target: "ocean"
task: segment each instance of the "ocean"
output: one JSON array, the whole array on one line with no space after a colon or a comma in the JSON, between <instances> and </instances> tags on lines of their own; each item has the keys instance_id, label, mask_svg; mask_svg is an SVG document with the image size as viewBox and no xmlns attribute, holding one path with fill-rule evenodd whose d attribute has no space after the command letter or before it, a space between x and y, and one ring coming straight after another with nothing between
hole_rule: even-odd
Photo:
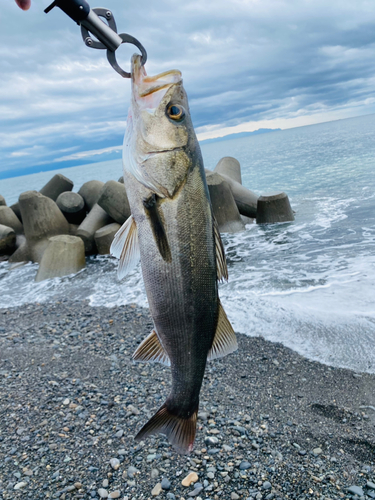
<instances>
[{"instance_id":1,"label":"ocean","mask_svg":"<svg viewBox=\"0 0 375 500\"><path fill-rule=\"evenodd\" d=\"M282 343L306 357L333 366L350 368L359 372L375 372L375 114L361 117L201 145L206 168L213 169L222 156L232 156L240 160L244 185L259 195L274 191L286 191L295 212L295 222L269 225L248 224L244 233L222 235L226 250L229 272L229 281L220 285L219 291L222 303L235 330L249 336L262 336L269 341ZM109 256L87 258L87 268L75 275L34 283L38 265L30 263L12 270L7 263L0 263L0 307L21 306L28 303L54 301L64 298L75 300L88 299L92 306L112 307L133 302L148 307L139 267L120 283L116 276L117 261ZM74 181L76 191L87 180L117 180L122 174L121 159L59 170ZM0 191L9 205L15 202L22 191L41 188L56 172L44 172L0 181Z\"/></svg>"}]
</instances>

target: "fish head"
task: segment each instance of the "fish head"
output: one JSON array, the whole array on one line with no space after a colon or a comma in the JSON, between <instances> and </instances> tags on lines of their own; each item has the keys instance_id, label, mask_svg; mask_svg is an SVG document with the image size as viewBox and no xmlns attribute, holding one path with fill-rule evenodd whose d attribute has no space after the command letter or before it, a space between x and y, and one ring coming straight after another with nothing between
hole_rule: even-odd
<instances>
[{"instance_id":1,"label":"fish head","mask_svg":"<svg viewBox=\"0 0 375 500\"><path fill-rule=\"evenodd\" d=\"M161 197L172 198L185 179L192 164L190 151L191 145L197 144L194 129L191 121L186 93L183 87L181 71L175 70L168 71L155 76L148 76L145 69L141 64L141 57L137 54L132 57L132 95L124 143L123 156L124 170L134 175L138 181Z\"/></svg>"}]
</instances>

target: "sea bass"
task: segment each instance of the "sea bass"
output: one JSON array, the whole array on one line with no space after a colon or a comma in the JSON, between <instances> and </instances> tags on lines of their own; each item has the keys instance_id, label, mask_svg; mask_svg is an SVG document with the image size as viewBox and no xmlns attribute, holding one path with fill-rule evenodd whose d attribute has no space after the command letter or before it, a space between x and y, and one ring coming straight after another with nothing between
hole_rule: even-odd
<instances>
[{"instance_id":1,"label":"sea bass","mask_svg":"<svg viewBox=\"0 0 375 500\"><path fill-rule=\"evenodd\" d=\"M147 76L139 55L132 57L132 93L123 150L124 180L132 214L117 233L110 252L119 258L119 278L124 277L141 259L141 267L154 328L151 333L139 346L133 356L136 361L157 361L171 366L172 390L165 403L137 434L136 439L141 440L154 433L165 433L177 452L188 453L192 450L195 437L200 392L207 360L223 356L237 349L236 337L218 298L218 280L228 277L224 251L217 225L213 217L200 149L191 121L186 93L183 87L181 73L176 70L168 71L153 77Z\"/></svg>"}]
</instances>

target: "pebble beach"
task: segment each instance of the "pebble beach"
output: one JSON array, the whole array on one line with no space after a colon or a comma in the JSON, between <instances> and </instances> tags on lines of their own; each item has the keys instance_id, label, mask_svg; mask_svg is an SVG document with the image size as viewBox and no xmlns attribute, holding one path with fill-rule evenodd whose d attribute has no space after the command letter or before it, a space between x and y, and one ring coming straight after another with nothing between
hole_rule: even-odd
<instances>
[{"instance_id":1,"label":"pebble beach","mask_svg":"<svg viewBox=\"0 0 375 500\"><path fill-rule=\"evenodd\" d=\"M0 309L0 499L85 499L116 498L131 500L160 498L172 500L265 499L306 499L375 498L375 375L327 366L307 359L280 344L238 334L239 349L236 353L208 364L201 394L196 443L191 456L182 456L175 453L163 436L152 437L138 444L132 437L164 401L169 392L170 382L169 368L156 364L138 364L131 360L132 353L153 327L147 310L131 305L112 308L90 307L87 301L76 302L62 300L54 303L25 305L20 308Z\"/></svg>"}]
</instances>

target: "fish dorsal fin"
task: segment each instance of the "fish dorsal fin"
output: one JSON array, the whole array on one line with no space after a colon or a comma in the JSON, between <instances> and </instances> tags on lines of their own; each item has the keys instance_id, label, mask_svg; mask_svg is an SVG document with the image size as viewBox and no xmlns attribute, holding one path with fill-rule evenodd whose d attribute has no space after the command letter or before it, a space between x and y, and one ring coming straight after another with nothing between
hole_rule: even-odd
<instances>
[{"instance_id":1,"label":"fish dorsal fin","mask_svg":"<svg viewBox=\"0 0 375 500\"><path fill-rule=\"evenodd\" d=\"M153 329L149 335L138 347L134 353L132 357L134 361L155 362L159 362L167 366L170 366L170 360L167 354L162 346L155 330Z\"/></svg>"},{"instance_id":2,"label":"fish dorsal fin","mask_svg":"<svg viewBox=\"0 0 375 500\"><path fill-rule=\"evenodd\" d=\"M213 215L213 222L214 234L216 254L217 276L218 281L223 279L228 280L228 272L224 248L221 238L218 225L215 217Z\"/></svg>"},{"instance_id":3,"label":"fish dorsal fin","mask_svg":"<svg viewBox=\"0 0 375 500\"><path fill-rule=\"evenodd\" d=\"M139 248L137 227L135 222L133 216L130 216L118 231L115 236L110 248L110 253L119 259L118 276L119 280L123 278L136 266L140 259L140 253Z\"/></svg>"},{"instance_id":4,"label":"fish dorsal fin","mask_svg":"<svg viewBox=\"0 0 375 500\"><path fill-rule=\"evenodd\" d=\"M218 320L217 327L214 339L213 344L208 354L207 360L211 360L223 357L237 350L238 346L234 330L233 329L221 304L219 300L219 315Z\"/></svg>"}]
</instances>

